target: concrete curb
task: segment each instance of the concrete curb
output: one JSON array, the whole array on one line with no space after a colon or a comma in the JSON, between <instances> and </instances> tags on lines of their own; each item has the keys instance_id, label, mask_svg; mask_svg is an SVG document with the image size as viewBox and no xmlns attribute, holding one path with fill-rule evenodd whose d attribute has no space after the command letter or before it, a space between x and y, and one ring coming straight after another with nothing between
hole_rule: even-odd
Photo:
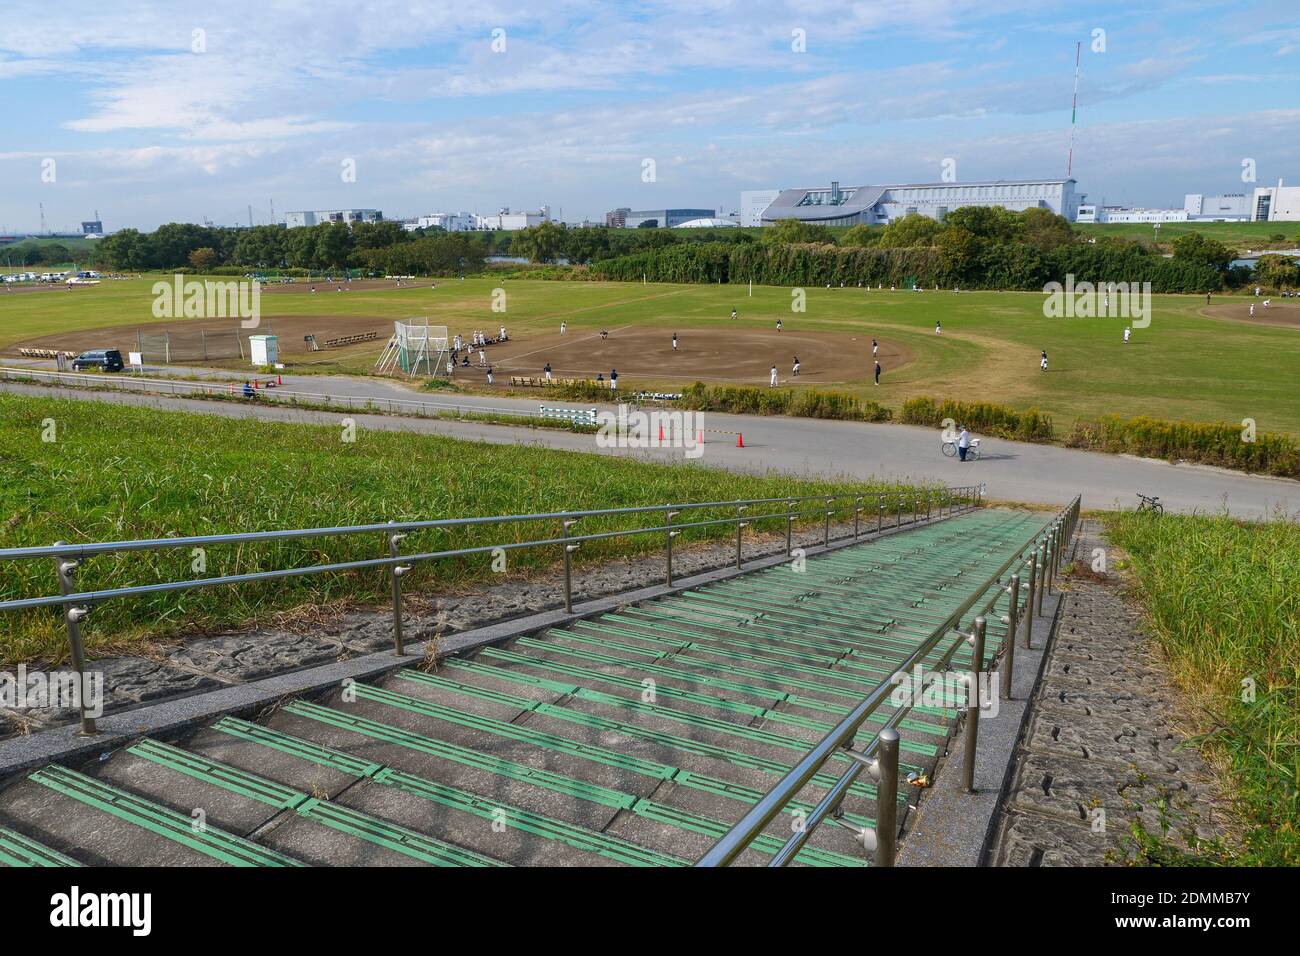
<instances>
[{"instance_id":1,"label":"concrete curb","mask_svg":"<svg viewBox=\"0 0 1300 956\"><path fill-rule=\"evenodd\" d=\"M408 644L406 656L397 658L391 650L372 653L352 659L288 672L244 684L233 685L106 715L97 719L97 736L83 737L76 722L0 742L0 779L52 762L74 762L113 751L141 736L171 736L218 716L255 714L289 697L305 695L334 688L346 680L364 680L423 661L430 642ZM675 579L672 588L660 583L575 604L573 614L553 609L452 634L439 642L437 656L441 658L598 615L621 606L671 594L783 564L788 560L783 552L748 561L742 569L724 568ZM935 517L833 541L827 546L804 547L805 555L814 556L948 520ZM964 508L954 513L959 516L976 509Z\"/></svg>"}]
</instances>

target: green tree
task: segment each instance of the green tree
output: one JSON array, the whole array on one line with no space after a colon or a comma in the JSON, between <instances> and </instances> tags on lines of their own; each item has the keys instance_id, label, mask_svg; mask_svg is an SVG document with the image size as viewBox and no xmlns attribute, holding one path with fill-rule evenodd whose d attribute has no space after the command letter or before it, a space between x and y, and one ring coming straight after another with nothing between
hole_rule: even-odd
<instances>
[{"instance_id":1,"label":"green tree","mask_svg":"<svg viewBox=\"0 0 1300 956\"><path fill-rule=\"evenodd\" d=\"M1268 254L1260 256L1254 270L1253 277L1256 284L1272 289L1292 289L1300 287L1300 265L1294 257L1278 254Z\"/></svg>"},{"instance_id":2,"label":"green tree","mask_svg":"<svg viewBox=\"0 0 1300 956\"><path fill-rule=\"evenodd\" d=\"M190 252L188 258L190 265L195 269L201 272L207 271L218 263L218 254L212 247L200 247Z\"/></svg>"},{"instance_id":3,"label":"green tree","mask_svg":"<svg viewBox=\"0 0 1300 956\"><path fill-rule=\"evenodd\" d=\"M1210 265L1220 272L1225 271L1234 256L1233 252L1221 242L1206 237L1199 233L1193 232L1176 237L1172 243L1173 252L1175 260L1192 264Z\"/></svg>"},{"instance_id":4,"label":"green tree","mask_svg":"<svg viewBox=\"0 0 1300 956\"><path fill-rule=\"evenodd\" d=\"M859 224L848 229L840 238L840 245L847 247L869 247L876 246L883 231L864 224Z\"/></svg>"},{"instance_id":5,"label":"green tree","mask_svg":"<svg viewBox=\"0 0 1300 956\"><path fill-rule=\"evenodd\" d=\"M914 213L902 217L886 225L880 233L876 245L882 248L907 248L933 245L942 227L937 221L929 217Z\"/></svg>"},{"instance_id":6,"label":"green tree","mask_svg":"<svg viewBox=\"0 0 1300 956\"><path fill-rule=\"evenodd\" d=\"M776 245L785 244L807 244L811 243L834 244L834 238L827 226L802 221L794 218L786 218L764 229L762 239L764 243Z\"/></svg>"},{"instance_id":7,"label":"green tree","mask_svg":"<svg viewBox=\"0 0 1300 956\"><path fill-rule=\"evenodd\" d=\"M1068 220L1046 208L1037 207L1024 210L1019 214L1022 222L1021 229L1024 241L1040 250L1050 250L1076 242L1078 237Z\"/></svg>"},{"instance_id":8,"label":"green tree","mask_svg":"<svg viewBox=\"0 0 1300 956\"><path fill-rule=\"evenodd\" d=\"M532 263L550 263L559 258L568 241L567 229L558 223L547 221L518 231L514 234L510 246L512 254L525 257Z\"/></svg>"}]
</instances>

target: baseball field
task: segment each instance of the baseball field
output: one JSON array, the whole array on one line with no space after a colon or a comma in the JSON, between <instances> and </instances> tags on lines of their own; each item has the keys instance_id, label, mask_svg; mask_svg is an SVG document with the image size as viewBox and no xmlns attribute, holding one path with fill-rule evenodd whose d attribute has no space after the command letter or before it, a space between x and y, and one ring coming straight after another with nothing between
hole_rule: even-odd
<instances>
[{"instance_id":1,"label":"baseball field","mask_svg":"<svg viewBox=\"0 0 1300 956\"><path fill-rule=\"evenodd\" d=\"M774 364L782 386L833 388L850 391L896 408L911 396L926 395L1040 408L1065 427L1076 418L1104 413L1182 420L1239 422L1250 417L1260 430L1300 434L1300 391L1294 384L1300 350L1300 305L1293 299L1259 300L1227 296L1154 295L1146 327L1118 318L1048 318L1042 294L821 288L798 289L760 287L542 281L487 275L458 279L355 283L341 292L318 282L266 287L258 330L278 335L283 358L294 371L369 373L395 320L424 319L467 337L476 329L492 337L505 324L511 341L486 349L498 390L514 375L539 376L547 362L561 378L593 377L618 368L622 387L670 388L697 380L729 384L767 385ZM152 312L154 275L69 290L60 287L23 293L0 292L0 357L16 355L18 347L133 349L138 331L234 328L238 320L157 319ZM358 344L307 352L304 335L323 340L372 332L377 337ZM456 377L460 387L487 388L482 369L471 368ZM875 386L872 338L878 340L881 381ZM1049 353L1048 370L1039 371L1042 351ZM1133 325L1132 340L1124 344L1124 326ZM791 376L796 355L802 372Z\"/></svg>"}]
</instances>

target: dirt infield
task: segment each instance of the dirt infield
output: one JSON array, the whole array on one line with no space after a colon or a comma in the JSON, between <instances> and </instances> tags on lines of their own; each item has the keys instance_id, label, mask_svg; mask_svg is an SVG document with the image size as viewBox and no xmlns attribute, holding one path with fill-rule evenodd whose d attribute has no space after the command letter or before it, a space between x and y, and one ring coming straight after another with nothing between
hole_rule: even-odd
<instances>
[{"instance_id":1,"label":"dirt infield","mask_svg":"<svg viewBox=\"0 0 1300 956\"><path fill-rule=\"evenodd\" d=\"M133 324L48 335L17 343L4 350L13 355L22 347L58 349L80 352L92 349L117 348L124 353L137 350L138 333L148 336L159 336L166 331L178 345L176 352L180 361L202 361L202 355L185 349L199 344L204 336L228 335L237 330L244 343L244 354L248 354L247 336L275 334L281 356L305 356L310 354L303 337L311 333L322 347L327 339L371 332L378 334L374 347L376 357L393 332L393 319L327 315L264 317L257 328L243 329L237 319L197 319L141 324Z\"/></svg>"},{"instance_id":2,"label":"dirt infield","mask_svg":"<svg viewBox=\"0 0 1300 956\"><path fill-rule=\"evenodd\" d=\"M1300 306L1295 299L1285 299L1273 298L1269 307L1264 309L1262 297L1253 301L1255 308L1255 314L1252 318L1249 313L1251 302L1212 306L1202 310L1202 314L1214 318L1257 324L1300 328Z\"/></svg>"},{"instance_id":3,"label":"dirt infield","mask_svg":"<svg viewBox=\"0 0 1300 956\"><path fill-rule=\"evenodd\" d=\"M399 286L396 280L373 279L355 279L347 283L337 279L331 283L319 278L309 279L299 277L288 283L270 279L262 287L262 294L310 294L323 295L327 293L343 296L352 291L394 291L398 289L428 288L440 280L426 278L418 280L402 280ZM336 292L338 287L345 288L343 293ZM451 280L442 279L444 283ZM191 278L205 278L200 276ZM222 277L211 277L217 279Z\"/></svg>"},{"instance_id":4,"label":"dirt infield","mask_svg":"<svg viewBox=\"0 0 1300 956\"><path fill-rule=\"evenodd\" d=\"M697 380L743 384L769 384L771 365L776 364L780 383L804 382L821 386L868 380L874 372L870 337L826 332L737 329L679 330L677 352L672 349L672 330L635 327L625 329L613 328L603 341L598 333L532 336L487 348L487 359L494 368L497 383L507 382L510 375L540 376L548 361L557 378L594 378L599 373L608 378L611 368L630 379L689 382ZM911 352L901 345L881 339L879 359L885 372L894 371L912 360ZM798 378L792 377L792 362L797 354L802 368Z\"/></svg>"}]
</instances>

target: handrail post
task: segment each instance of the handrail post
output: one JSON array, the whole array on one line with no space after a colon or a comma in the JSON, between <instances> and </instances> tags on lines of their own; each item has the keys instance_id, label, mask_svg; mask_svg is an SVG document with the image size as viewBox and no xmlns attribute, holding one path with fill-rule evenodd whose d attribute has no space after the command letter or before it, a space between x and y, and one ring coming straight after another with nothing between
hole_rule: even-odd
<instances>
[{"instance_id":1,"label":"handrail post","mask_svg":"<svg viewBox=\"0 0 1300 956\"><path fill-rule=\"evenodd\" d=\"M926 504L926 518L928 522L931 518L932 514L933 494L932 489L927 489L925 494Z\"/></svg>"},{"instance_id":2,"label":"handrail post","mask_svg":"<svg viewBox=\"0 0 1300 956\"><path fill-rule=\"evenodd\" d=\"M1046 583L1046 545L1040 540L1035 552L1036 565L1038 569L1038 582L1037 587L1035 613L1038 617L1042 616L1043 597Z\"/></svg>"},{"instance_id":3,"label":"handrail post","mask_svg":"<svg viewBox=\"0 0 1300 956\"><path fill-rule=\"evenodd\" d=\"M894 496L894 504L896 515L896 520L895 527L901 527L902 499L901 493Z\"/></svg>"},{"instance_id":4,"label":"handrail post","mask_svg":"<svg viewBox=\"0 0 1300 956\"><path fill-rule=\"evenodd\" d=\"M785 541L785 553L787 558L792 557L792 527L795 519L794 510L796 502L792 499L787 502L787 507Z\"/></svg>"},{"instance_id":5,"label":"handrail post","mask_svg":"<svg viewBox=\"0 0 1300 956\"><path fill-rule=\"evenodd\" d=\"M974 775L978 738L978 726L980 715L979 680L983 661L986 621L982 615L975 618L973 623L971 665L969 675L970 684L967 690L967 709L965 750L963 772L963 788L966 793L975 793Z\"/></svg>"},{"instance_id":6,"label":"handrail post","mask_svg":"<svg viewBox=\"0 0 1300 956\"><path fill-rule=\"evenodd\" d=\"M668 587L673 587L673 540L680 532L671 529L672 519L680 513L669 509L666 513L665 525L669 526L666 532L665 543L666 557L665 582Z\"/></svg>"},{"instance_id":7,"label":"handrail post","mask_svg":"<svg viewBox=\"0 0 1300 956\"><path fill-rule=\"evenodd\" d=\"M876 832L877 840L874 865L880 867L894 867L897 839L897 802L899 751L900 747L898 730L887 728L880 732L876 758L878 762L879 778L877 782L876 813Z\"/></svg>"},{"instance_id":8,"label":"handrail post","mask_svg":"<svg viewBox=\"0 0 1300 956\"><path fill-rule=\"evenodd\" d=\"M877 508L877 535L883 532L883 525L884 507L883 500L878 499Z\"/></svg>"},{"instance_id":9,"label":"handrail post","mask_svg":"<svg viewBox=\"0 0 1300 956\"><path fill-rule=\"evenodd\" d=\"M743 515L746 510L747 506L742 505L737 507L736 538L736 567L738 570L742 568L742 536L743 528L748 524L743 520Z\"/></svg>"},{"instance_id":10,"label":"handrail post","mask_svg":"<svg viewBox=\"0 0 1300 956\"><path fill-rule=\"evenodd\" d=\"M830 525L832 513L833 498L827 496L825 506L826 508L824 526L824 547L828 548L830 543Z\"/></svg>"},{"instance_id":11,"label":"handrail post","mask_svg":"<svg viewBox=\"0 0 1300 956\"><path fill-rule=\"evenodd\" d=\"M572 578L571 555L578 548L579 544L565 544L563 553L564 567L564 586L565 608L567 613L573 613L572 600ZM571 526L576 523L576 519L562 519L562 537L568 538Z\"/></svg>"},{"instance_id":12,"label":"handrail post","mask_svg":"<svg viewBox=\"0 0 1300 956\"><path fill-rule=\"evenodd\" d=\"M64 615L72 665L77 677L80 715L80 736L92 736L97 734L95 718L90 716L87 698L86 664L80 622L90 610L85 607L77 607L64 603ZM81 562L77 559L55 556L54 561L60 592L64 595L76 593L75 572ZM66 545L65 541L57 541L56 546Z\"/></svg>"},{"instance_id":13,"label":"handrail post","mask_svg":"<svg viewBox=\"0 0 1300 956\"><path fill-rule=\"evenodd\" d=\"M411 570L411 566L403 566L394 562L390 567L390 574L394 637L394 652L396 656L404 656L403 619L401 577ZM402 533L392 532L386 535L390 557L396 560L400 555L399 543L406 535Z\"/></svg>"},{"instance_id":14,"label":"handrail post","mask_svg":"<svg viewBox=\"0 0 1300 956\"><path fill-rule=\"evenodd\" d=\"M862 508L861 504L862 500L861 496L855 496L854 503L854 540L856 541L860 535L860 520Z\"/></svg>"},{"instance_id":15,"label":"handrail post","mask_svg":"<svg viewBox=\"0 0 1300 956\"><path fill-rule=\"evenodd\" d=\"M1012 573L1007 591L1009 595L1009 607L1007 615L1003 619L1006 629L1004 639L1005 645L1001 697L1005 700L1011 699L1012 684L1014 677L1014 660L1016 637L1018 626L1018 605L1020 586L1020 573Z\"/></svg>"},{"instance_id":16,"label":"handrail post","mask_svg":"<svg viewBox=\"0 0 1300 956\"><path fill-rule=\"evenodd\" d=\"M1037 564L1035 552L1031 551L1030 556L1025 562L1028 567L1028 591L1025 612L1025 648L1032 648L1032 634L1036 592Z\"/></svg>"}]
</instances>

